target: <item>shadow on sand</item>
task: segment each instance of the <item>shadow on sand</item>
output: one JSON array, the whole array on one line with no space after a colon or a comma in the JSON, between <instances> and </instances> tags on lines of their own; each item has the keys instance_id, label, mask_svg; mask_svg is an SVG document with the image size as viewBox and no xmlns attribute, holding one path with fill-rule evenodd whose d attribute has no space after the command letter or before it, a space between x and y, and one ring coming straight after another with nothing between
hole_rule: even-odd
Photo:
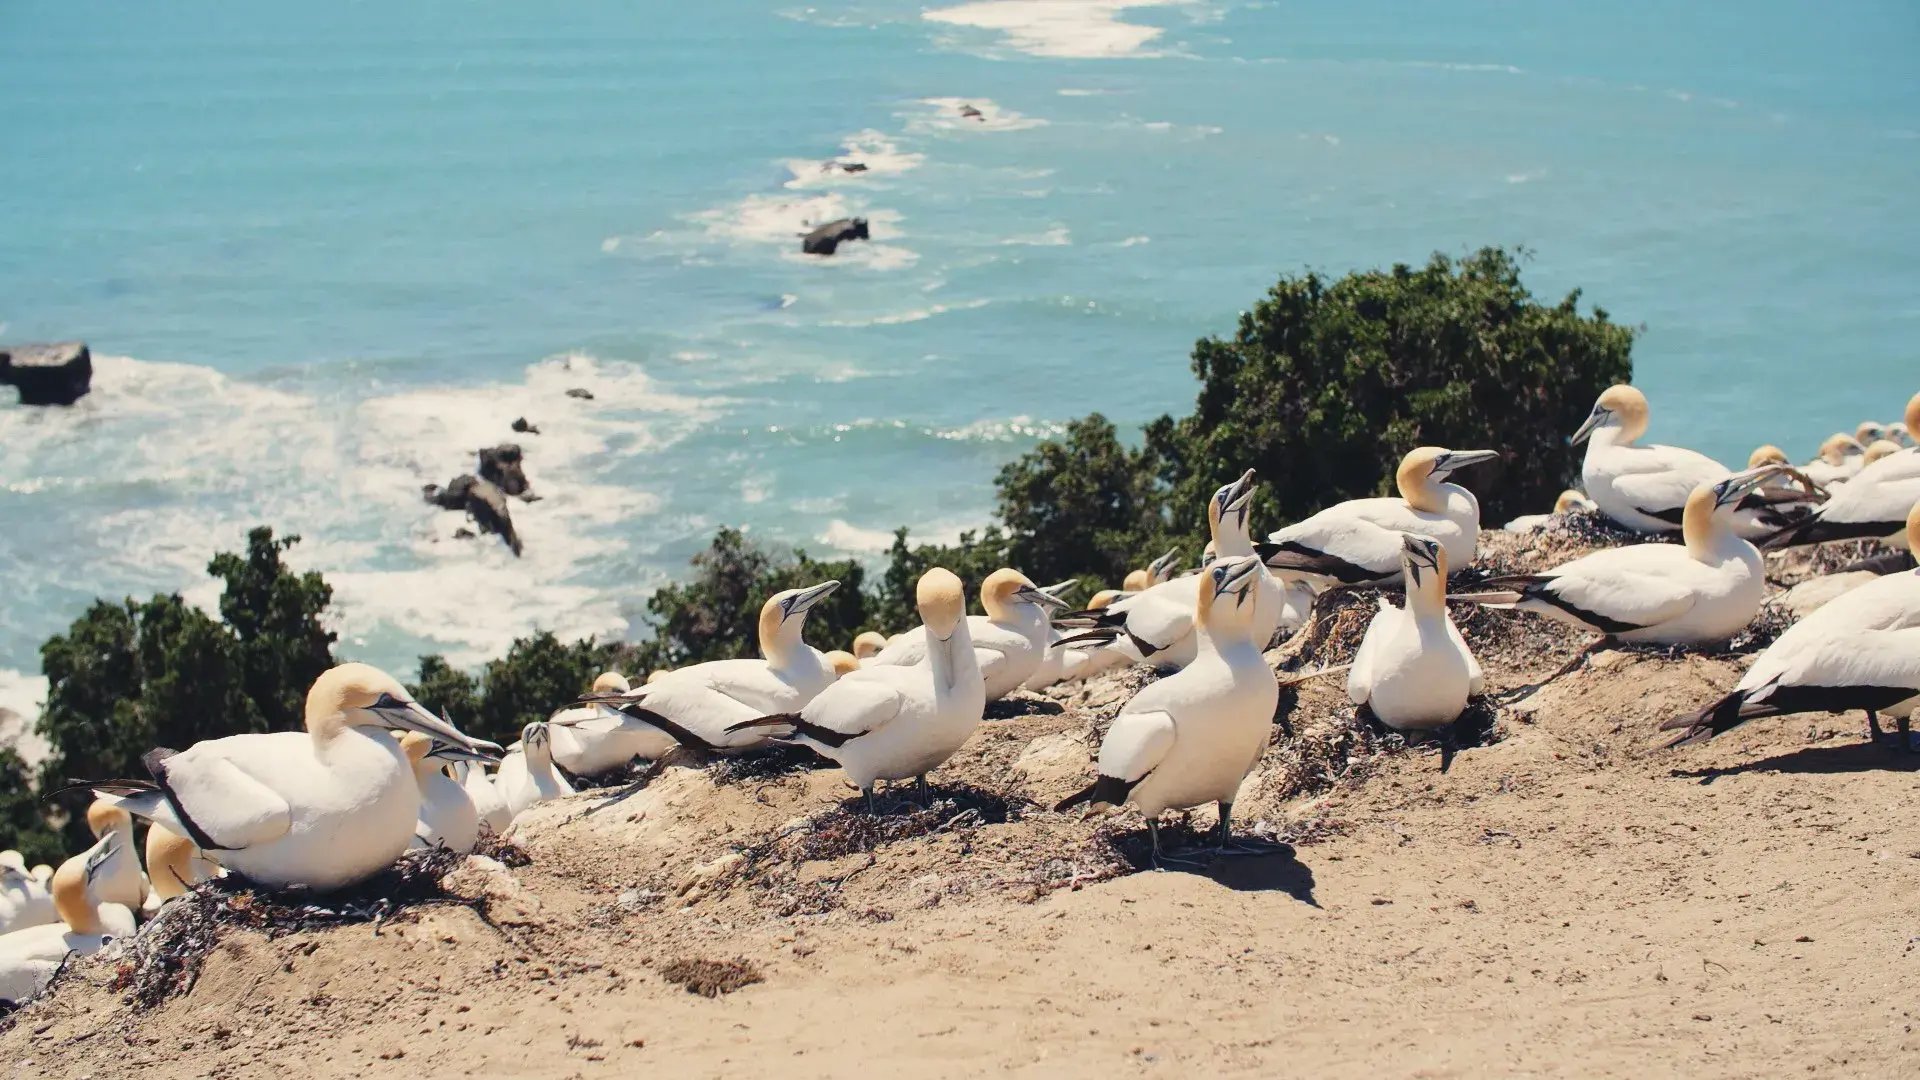
<instances>
[{"instance_id":1,"label":"shadow on sand","mask_svg":"<svg viewBox=\"0 0 1920 1080\"><path fill-rule=\"evenodd\" d=\"M1861 741L1832 745L1813 746L1732 766L1695 769L1675 769L1669 774L1676 777L1698 779L1702 785L1710 784L1722 776L1761 772L1792 774L1842 774L1878 771L1897 772L1920 772L1920 753L1903 752L1890 742L1874 743Z\"/></svg>"},{"instance_id":2,"label":"shadow on sand","mask_svg":"<svg viewBox=\"0 0 1920 1080\"><path fill-rule=\"evenodd\" d=\"M1254 846L1255 851L1226 854L1215 853L1213 836L1199 834L1181 825L1162 828L1163 849L1170 857L1161 864L1164 872L1189 874L1207 878L1237 892L1282 892L1309 906L1319 907L1314 894L1315 880L1312 868L1298 861L1294 846L1285 843L1241 840ZM1136 872L1154 872L1150 838L1144 829L1109 840Z\"/></svg>"}]
</instances>

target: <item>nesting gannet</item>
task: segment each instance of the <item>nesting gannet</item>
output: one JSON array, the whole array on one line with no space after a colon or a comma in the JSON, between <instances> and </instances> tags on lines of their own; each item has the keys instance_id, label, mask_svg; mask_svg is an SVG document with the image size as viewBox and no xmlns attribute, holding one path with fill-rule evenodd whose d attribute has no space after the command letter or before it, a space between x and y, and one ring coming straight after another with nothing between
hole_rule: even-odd
<instances>
[{"instance_id":1,"label":"nesting gannet","mask_svg":"<svg viewBox=\"0 0 1920 1080\"><path fill-rule=\"evenodd\" d=\"M479 764L465 761L455 761L452 766L453 776L473 802L479 821L496 835L503 833L511 824L513 815L498 787Z\"/></svg>"},{"instance_id":2,"label":"nesting gannet","mask_svg":"<svg viewBox=\"0 0 1920 1080\"><path fill-rule=\"evenodd\" d=\"M831 650L823 654L829 667L837 677L854 670L858 670L862 665L859 659L849 652L842 650Z\"/></svg>"},{"instance_id":3,"label":"nesting gannet","mask_svg":"<svg viewBox=\"0 0 1920 1080\"><path fill-rule=\"evenodd\" d=\"M1904 421L1888 425L1886 438L1904 448L1916 445L1913 429Z\"/></svg>"},{"instance_id":4,"label":"nesting gannet","mask_svg":"<svg viewBox=\"0 0 1920 1080\"><path fill-rule=\"evenodd\" d=\"M1179 570L1178 548L1176 548L1153 560L1148 567L1131 571L1124 577L1121 591L1131 593L1143 591L1155 585L1172 579Z\"/></svg>"},{"instance_id":5,"label":"nesting gannet","mask_svg":"<svg viewBox=\"0 0 1920 1080\"><path fill-rule=\"evenodd\" d=\"M419 802L418 789L406 758L388 730L418 731L475 752L497 752L495 745L471 739L418 704L392 676L364 664L347 663L323 673L308 692L305 709L306 731L241 735L199 742L185 751L153 750L143 759L154 781L118 780L90 783L104 801L191 838L210 858L257 883L270 887L305 886L324 891L354 883L390 865L412 840Z\"/></svg>"},{"instance_id":6,"label":"nesting gannet","mask_svg":"<svg viewBox=\"0 0 1920 1080\"><path fill-rule=\"evenodd\" d=\"M1868 445L1875 441L1885 438L1887 427L1878 421L1866 420L1857 425L1853 438L1863 445Z\"/></svg>"},{"instance_id":7,"label":"nesting gannet","mask_svg":"<svg viewBox=\"0 0 1920 1080\"><path fill-rule=\"evenodd\" d=\"M1553 518L1576 512L1594 512L1598 507L1581 492L1575 489L1565 489L1557 496L1552 510L1545 514L1522 515L1508 521L1503 527L1503 531L1510 533L1525 533L1545 528Z\"/></svg>"},{"instance_id":8,"label":"nesting gannet","mask_svg":"<svg viewBox=\"0 0 1920 1080\"><path fill-rule=\"evenodd\" d=\"M1176 674L1149 685L1122 707L1102 742L1095 783L1056 806L1062 810L1079 803L1111 804L1132 803L1147 820L1156 864L1161 857L1157 817L1165 810L1218 802L1220 845L1230 838L1231 805L1240 786L1268 745L1278 696L1278 686L1253 637L1261 598L1259 557L1222 557L1202 575L1193 616L1205 643L1194 661Z\"/></svg>"},{"instance_id":9,"label":"nesting gannet","mask_svg":"<svg viewBox=\"0 0 1920 1080\"><path fill-rule=\"evenodd\" d=\"M1764 543L1769 550L1792 546L1862 538L1880 539L1898 548L1908 545L1903 525L1909 510L1920 498L1920 447L1911 447L1889 454L1864 468L1801 521L1782 529ZM1905 421L1910 428L1920 427L1920 393L1907 404Z\"/></svg>"},{"instance_id":10,"label":"nesting gannet","mask_svg":"<svg viewBox=\"0 0 1920 1080\"><path fill-rule=\"evenodd\" d=\"M1902 448L1900 444L1889 439L1880 439L1867 446L1863 455L1863 468L1891 454L1899 452Z\"/></svg>"},{"instance_id":11,"label":"nesting gannet","mask_svg":"<svg viewBox=\"0 0 1920 1080\"><path fill-rule=\"evenodd\" d=\"M1066 635L1059 627L1050 625L1047 631L1047 644L1039 664L1033 673L1021 684L1024 689L1038 690L1060 681L1063 677L1065 661L1070 648L1059 644ZM1070 579L1044 588L1041 590L1062 601L1078 584L1077 579Z\"/></svg>"},{"instance_id":12,"label":"nesting gannet","mask_svg":"<svg viewBox=\"0 0 1920 1080\"><path fill-rule=\"evenodd\" d=\"M1370 710L1385 726L1399 732L1442 731L1441 771L1446 773L1456 748L1454 727L1470 697L1484 690L1483 671L1450 617L1446 603L1447 564L1445 550L1435 539L1404 533L1402 558L1406 607L1395 607L1382 597L1379 611L1369 624L1349 671L1347 691L1351 701Z\"/></svg>"},{"instance_id":13,"label":"nesting gannet","mask_svg":"<svg viewBox=\"0 0 1920 1080\"><path fill-rule=\"evenodd\" d=\"M415 833L410 846L418 848L444 847L459 853L471 853L478 840L479 815L472 800L464 788L446 774L443 768L453 760L473 761L477 757L459 747L438 744L426 735L409 732L402 737L402 747L410 763L419 789L420 801Z\"/></svg>"},{"instance_id":14,"label":"nesting gannet","mask_svg":"<svg viewBox=\"0 0 1920 1080\"><path fill-rule=\"evenodd\" d=\"M553 761L575 776L597 776L625 766L637 756L652 759L664 754L674 743L654 728L643 725L604 705L591 703L573 706L555 713L549 719L548 737ZM624 695L630 688L628 681L620 673L608 671L597 676L591 686L589 697Z\"/></svg>"},{"instance_id":15,"label":"nesting gannet","mask_svg":"<svg viewBox=\"0 0 1920 1080\"><path fill-rule=\"evenodd\" d=\"M916 603L922 618L924 658L913 665L877 665L849 674L820 693L797 712L757 718L732 725L735 730L753 730L805 746L838 763L865 795L869 811L874 811L873 786L880 780L920 779L950 758L980 723L987 698L976 649L961 580L945 568L936 567L923 574L916 587Z\"/></svg>"},{"instance_id":16,"label":"nesting gannet","mask_svg":"<svg viewBox=\"0 0 1920 1080\"><path fill-rule=\"evenodd\" d=\"M132 816L124 809L105 801L97 800L88 807L86 815L89 828L96 839L103 839L110 835L117 836L120 841L112 846L112 853L94 875L95 890L102 902L120 905L136 911L141 910L147 894L147 882L142 872L135 842Z\"/></svg>"},{"instance_id":17,"label":"nesting gannet","mask_svg":"<svg viewBox=\"0 0 1920 1080\"><path fill-rule=\"evenodd\" d=\"M198 883L220 876L220 868L205 856L190 839L158 824L151 824L148 829L145 844L145 856L150 883L149 906L155 909L167 901L186 894Z\"/></svg>"},{"instance_id":18,"label":"nesting gannet","mask_svg":"<svg viewBox=\"0 0 1920 1080\"><path fill-rule=\"evenodd\" d=\"M1328 584L1373 584L1394 581L1400 574L1401 533L1414 532L1436 538L1447 551L1450 566L1466 567L1475 555L1479 525L1479 503L1470 491L1448 480L1454 471L1499 457L1494 450L1455 451L1437 447L1420 447L1405 455L1395 475L1400 497L1358 499L1340 503L1271 535L1259 551L1268 566Z\"/></svg>"},{"instance_id":19,"label":"nesting gannet","mask_svg":"<svg viewBox=\"0 0 1920 1080\"><path fill-rule=\"evenodd\" d=\"M991 573L981 585L980 597L985 616L968 616L970 639L983 680L987 701L998 700L1021 686L1039 667L1049 644L1049 612L1066 608L1068 604L1033 584L1024 574L1007 567ZM917 666L925 663L928 655L928 631L924 625L907 632L875 657L871 666Z\"/></svg>"},{"instance_id":20,"label":"nesting gannet","mask_svg":"<svg viewBox=\"0 0 1920 1080\"><path fill-rule=\"evenodd\" d=\"M15 858L0 863L0 935L27 928L52 923L58 919L49 890L27 870L16 852L9 852Z\"/></svg>"},{"instance_id":21,"label":"nesting gannet","mask_svg":"<svg viewBox=\"0 0 1920 1080\"><path fill-rule=\"evenodd\" d=\"M658 682L671 674L671 671L666 669L656 669L649 672L645 680L645 684L652 684Z\"/></svg>"},{"instance_id":22,"label":"nesting gannet","mask_svg":"<svg viewBox=\"0 0 1920 1080\"><path fill-rule=\"evenodd\" d=\"M511 817L516 817L533 805L573 794L573 787L555 768L551 754L549 728L547 723L537 721L524 726L518 747L510 751L501 762L494 782L504 801Z\"/></svg>"},{"instance_id":23,"label":"nesting gannet","mask_svg":"<svg viewBox=\"0 0 1920 1080\"><path fill-rule=\"evenodd\" d=\"M1683 522L1684 545L1649 543L1597 551L1541 573L1492 578L1482 584L1488 593L1473 597L1491 606L1537 612L1623 642L1693 644L1725 640L1746 627L1757 613L1765 595L1764 563L1757 548L1733 531L1732 518L1744 496L1767 477L1775 466L1698 486L1685 504Z\"/></svg>"},{"instance_id":24,"label":"nesting gannet","mask_svg":"<svg viewBox=\"0 0 1920 1080\"><path fill-rule=\"evenodd\" d=\"M590 695L575 705L601 704L617 711L637 727L651 728L656 734L693 749L730 752L748 749L766 742L760 730L731 731L731 725L770 714L796 711L837 679L823 654L804 643L802 636L806 612L839 586L835 580L811 587L780 592L765 602L759 617L758 632L762 658L711 661L673 670L668 676L620 695ZM663 750L641 756L659 757Z\"/></svg>"},{"instance_id":25,"label":"nesting gannet","mask_svg":"<svg viewBox=\"0 0 1920 1080\"><path fill-rule=\"evenodd\" d=\"M36 926L0 936L0 1002L22 1003L44 989L69 956L90 956L116 937L131 935L135 930L133 912L120 904L101 904L94 879L104 863L117 855L123 839L111 832L86 851L66 861L53 876L51 891L60 922Z\"/></svg>"},{"instance_id":26,"label":"nesting gannet","mask_svg":"<svg viewBox=\"0 0 1920 1080\"><path fill-rule=\"evenodd\" d=\"M1851 435L1837 433L1827 438L1822 444L1815 459L1801 468L1806 475L1817 484L1827 487L1843 484L1857 474L1865 465L1865 446Z\"/></svg>"},{"instance_id":27,"label":"nesting gannet","mask_svg":"<svg viewBox=\"0 0 1920 1080\"><path fill-rule=\"evenodd\" d=\"M887 641L886 636L875 631L863 631L853 639L851 652L863 666L886 647Z\"/></svg>"},{"instance_id":28,"label":"nesting gannet","mask_svg":"<svg viewBox=\"0 0 1920 1080\"><path fill-rule=\"evenodd\" d=\"M1750 720L1806 712L1866 711L1872 737L1882 737L1878 716L1883 711L1895 715L1902 745L1910 750L1911 716L1920 706L1920 567L1874 579L1835 598L1791 626L1758 657L1731 693L1700 711L1665 722L1661 729L1683 731L1672 745L1705 740ZM1910 550L1920 551L1920 501L1909 510L1904 530Z\"/></svg>"}]
</instances>

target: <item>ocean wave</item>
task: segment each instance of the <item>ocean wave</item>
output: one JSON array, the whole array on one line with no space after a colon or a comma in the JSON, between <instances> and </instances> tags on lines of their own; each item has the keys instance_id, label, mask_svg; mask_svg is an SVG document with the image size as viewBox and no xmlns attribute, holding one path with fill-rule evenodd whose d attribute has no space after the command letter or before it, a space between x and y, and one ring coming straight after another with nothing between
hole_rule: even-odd
<instances>
[{"instance_id":1,"label":"ocean wave","mask_svg":"<svg viewBox=\"0 0 1920 1080\"><path fill-rule=\"evenodd\" d=\"M884 177L897 176L919 167L925 160L924 154L904 150L888 136L878 131L869 129L847 137L842 144L843 152L828 160L792 159L785 162L792 177L784 186L794 190L829 187L845 184L860 184ZM847 171L850 165L864 166L856 171Z\"/></svg>"},{"instance_id":2,"label":"ocean wave","mask_svg":"<svg viewBox=\"0 0 1920 1080\"><path fill-rule=\"evenodd\" d=\"M700 227L705 238L740 245L777 247L786 260L827 268L848 266L875 271L891 271L911 266L919 260L919 253L891 242L901 237L902 214L894 210L866 208L837 190L813 195L793 196L753 194L732 204L690 214L687 219ZM825 222L860 216L867 220L871 239L842 245L832 257L813 256L801 251L800 240L809 230Z\"/></svg>"},{"instance_id":3,"label":"ocean wave","mask_svg":"<svg viewBox=\"0 0 1920 1080\"><path fill-rule=\"evenodd\" d=\"M1117 243L1117 246L1125 248L1143 245L1151 243L1151 237L1144 235L1135 235L1124 238Z\"/></svg>"},{"instance_id":4,"label":"ocean wave","mask_svg":"<svg viewBox=\"0 0 1920 1080\"><path fill-rule=\"evenodd\" d=\"M1010 237L1000 241L1001 246L1068 246L1072 244L1070 229L1064 225L1055 225L1041 233Z\"/></svg>"},{"instance_id":5,"label":"ocean wave","mask_svg":"<svg viewBox=\"0 0 1920 1080\"><path fill-rule=\"evenodd\" d=\"M989 98L933 97L920 100L917 104L933 107L931 114L921 109L905 114L907 131L918 133L954 131L1000 132L1026 130L1046 126L1047 120L1027 116L999 105Z\"/></svg>"},{"instance_id":6,"label":"ocean wave","mask_svg":"<svg viewBox=\"0 0 1920 1080\"><path fill-rule=\"evenodd\" d=\"M992 302L984 298L950 304L936 303L923 308L853 320L825 320L821 325L832 327L856 328L900 325L922 321L950 312L979 309Z\"/></svg>"},{"instance_id":7,"label":"ocean wave","mask_svg":"<svg viewBox=\"0 0 1920 1080\"><path fill-rule=\"evenodd\" d=\"M1123 22L1119 16L1128 9L1180 4L1186 0L1050 0L1041 4L1027 0L977 0L973 2L923 12L923 18L931 22L997 32L1004 46L1035 57L1089 59L1152 56L1146 47L1164 34L1161 28Z\"/></svg>"}]
</instances>

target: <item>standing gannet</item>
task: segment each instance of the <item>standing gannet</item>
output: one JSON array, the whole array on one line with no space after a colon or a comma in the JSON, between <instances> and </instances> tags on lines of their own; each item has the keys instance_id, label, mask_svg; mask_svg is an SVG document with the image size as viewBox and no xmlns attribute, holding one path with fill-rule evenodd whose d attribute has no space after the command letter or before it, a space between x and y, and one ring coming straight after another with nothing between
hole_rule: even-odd
<instances>
[{"instance_id":1,"label":"standing gannet","mask_svg":"<svg viewBox=\"0 0 1920 1080\"><path fill-rule=\"evenodd\" d=\"M1750 720L1807 712L1866 711L1872 738L1883 737L1877 716L1884 711L1895 715L1902 746L1911 751L1911 718L1920 705L1920 567L1875 579L1840 595L1791 626L1758 657L1731 693L1700 711L1665 722L1660 729L1684 732L1671 745L1703 741ZM1909 510L1904 530L1909 549L1920 552L1920 501Z\"/></svg>"},{"instance_id":2,"label":"standing gannet","mask_svg":"<svg viewBox=\"0 0 1920 1080\"><path fill-rule=\"evenodd\" d=\"M118 854L123 839L111 832L86 851L64 862L53 876L51 891L60 922L37 926L0 936L0 1001L21 1004L43 990L70 956L90 956L115 938L133 934L135 927L132 911L120 904L101 903L95 890L97 874L104 863Z\"/></svg>"},{"instance_id":3,"label":"standing gannet","mask_svg":"<svg viewBox=\"0 0 1920 1080\"><path fill-rule=\"evenodd\" d=\"M572 786L556 769L552 760L548 723L537 721L524 726L519 744L500 762L495 782L511 817L516 818L532 805L574 794Z\"/></svg>"},{"instance_id":4,"label":"standing gannet","mask_svg":"<svg viewBox=\"0 0 1920 1080\"><path fill-rule=\"evenodd\" d=\"M89 828L96 839L103 839L110 835L118 836L119 842L112 847L112 854L94 875L95 890L102 902L120 905L134 911L141 910L146 899L147 883L140 866L138 850L135 844L133 818L127 811L106 801L97 800L88 807L86 815Z\"/></svg>"},{"instance_id":5,"label":"standing gannet","mask_svg":"<svg viewBox=\"0 0 1920 1080\"><path fill-rule=\"evenodd\" d=\"M1814 509L1806 519L1781 530L1763 544L1768 550L1801 545L1862 538L1880 539L1896 547L1906 547L1908 542L1902 526L1910 509L1920 498L1920 447L1910 447L1890 454L1865 467L1845 484L1837 487L1827 501ZM1916 394L1907 404L1904 422L1911 428L1920 428L1920 394Z\"/></svg>"},{"instance_id":6,"label":"standing gannet","mask_svg":"<svg viewBox=\"0 0 1920 1080\"><path fill-rule=\"evenodd\" d=\"M1837 432L1823 442L1814 460L1803 466L1802 470L1812 481L1825 487L1843 484L1857 474L1865 465L1865 446L1852 436Z\"/></svg>"},{"instance_id":7,"label":"standing gannet","mask_svg":"<svg viewBox=\"0 0 1920 1080\"><path fill-rule=\"evenodd\" d=\"M1039 664L1033 673L1021 684L1023 688L1036 691L1058 682L1063 678L1064 666L1069 648L1059 644L1066 635L1059 627L1049 625L1046 636L1047 644ZM1078 579L1070 579L1050 586L1043 587L1042 591L1064 602L1065 597L1078 585Z\"/></svg>"},{"instance_id":8,"label":"standing gannet","mask_svg":"<svg viewBox=\"0 0 1920 1080\"><path fill-rule=\"evenodd\" d=\"M923 574L916 586L916 604L922 618L924 658L913 665L875 665L843 677L794 713L765 716L734 724L732 730L763 732L778 740L801 744L838 763L864 794L869 812L876 811L873 789L877 781L916 778L924 785L925 774L948 760L980 723L987 698L977 650L971 638L973 620L966 616L964 589L957 575L937 566Z\"/></svg>"},{"instance_id":9,"label":"standing gannet","mask_svg":"<svg viewBox=\"0 0 1920 1080\"><path fill-rule=\"evenodd\" d=\"M1623 642L1696 644L1726 640L1746 627L1757 614L1765 594L1764 562L1757 548L1734 531L1732 518L1745 495L1772 473L1772 466L1697 487L1685 504L1683 518L1684 545L1649 543L1597 551L1544 572L1492 578L1481 585L1490 592L1472 597L1489 606L1537 612Z\"/></svg>"},{"instance_id":10,"label":"standing gannet","mask_svg":"<svg viewBox=\"0 0 1920 1080\"><path fill-rule=\"evenodd\" d=\"M410 846L417 848L443 847L462 854L472 852L478 840L479 815L472 800L463 787L446 774L443 767L453 760L473 761L476 757L458 747L438 744L426 735L410 732L402 736L401 745L411 765L419 791L420 802L415 833Z\"/></svg>"},{"instance_id":11,"label":"standing gannet","mask_svg":"<svg viewBox=\"0 0 1920 1080\"><path fill-rule=\"evenodd\" d=\"M496 835L502 834L510 825L513 817L499 788L479 764L467 761L455 761L452 766L453 776L474 804L479 821Z\"/></svg>"},{"instance_id":12,"label":"standing gannet","mask_svg":"<svg viewBox=\"0 0 1920 1080\"><path fill-rule=\"evenodd\" d=\"M35 878L25 867L17 852L10 851L5 853L14 857L9 860L0 860L0 935L57 921L58 916L53 906L52 897L45 884Z\"/></svg>"},{"instance_id":13,"label":"standing gannet","mask_svg":"<svg viewBox=\"0 0 1920 1080\"><path fill-rule=\"evenodd\" d=\"M1219 803L1219 844L1224 847L1230 837L1231 806L1239 787L1262 756L1270 738L1279 689L1254 637L1260 602L1260 560L1253 556L1237 558L1223 556L1201 576L1194 617L1205 643L1196 659L1178 673L1149 685L1122 707L1101 744L1095 783L1057 805L1062 810L1080 803L1111 804L1132 803L1147 820L1156 866L1162 857L1157 819L1164 810Z\"/></svg>"},{"instance_id":14,"label":"standing gannet","mask_svg":"<svg viewBox=\"0 0 1920 1080\"><path fill-rule=\"evenodd\" d=\"M1544 514L1522 515L1508 521L1502 528L1507 533L1526 533L1545 528L1554 518L1577 512L1589 513L1597 511L1597 506L1581 492L1575 489L1565 489L1557 496L1551 512Z\"/></svg>"},{"instance_id":15,"label":"standing gannet","mask_svg":"<svg viewBox=\"0 0 1920 1080\"><path fill-rule=\"evenodd\" d=\"M1033 584L1025 575L1008 567L993 571L981 585L980 596L986 615L968 617L970 639L981 672L987 701L996 701L1020 687L1039 667L1049 643L1049 612L1066 608L1068 604ZM874 658L871 667L924 665L928 655L928 630L924 626L908 631Z\"/></svg>"},{"instance_id":16,"label":"standing gannet","mask_svg":"<svg viewBox=\"0 0 1920 1080\"><path fill-rule=\"evenodd\" d=\"M636 757L658 758L674 745L671 739L605 705L589 703L561 710L550 716L548 734L553 761L575 776L596 776L624 767ZM591 686L589 697L617 697L631 690L627 678L610 670L597 676Z\"/></svg>"},{"instance_id":17,"label":"standing gannet","mask_svg":"<svg viewBox=\"0 0 1920 1080\"><path fill-rule=\"evenodd\" d=\"M1442 730L1441 772L1447 772L1456 749L1455 726L1470 697L1484 690L1484 673L1450 617L1446 603L1447 564L1445 550L1435 539L1404 533L1402 558L1406 607L1395 607L1382 597L1379 611L1369 624L1350 668L1347 688L1350 701L1371 711L1385 726L1398 732Z\"/></svg>"},{"instance_id":18,"label":"standing gannet","mask_svg":"<svg viewBox=\"0 0 1920 1080\"><path fill-rule=\"evenodd\" d=\"M389 730L418 731L477 752L497 752L495 745L471 739L415 702L392 676L365 664L347 662L320 675L308 692L305 709L306 731L240 735L200 742L180 753L158 748L142 758L154 781L117 780L89 783L107 802L192 839L211 859L257 883L274 889L298 885L324 891L352 884L389 866L407 847L413 834L420 799L412 770Z\"/></svg>"},{"instance_id":19,"label":"standing gannet","mask_svg":"<svg viewBox=\"0 0 1920 1080\"><path fill-rule=\"evenodd\" d=\"M1259 551L1268 566L1330 585L1377 584L1393 581L1400 575L1400 534L1410 531L1434 537L1447 549L1449 564L1465 568L1475 555L1479 525L1479 503L1469 490L1448 481L1454 471L1500 457L1494 450L1456 451L1438 447L1420 447L1405 455L1395 475L1399 497L1357 499L1340 503L1271 535Z\"/></svg>"},{"instance_id":20,"label":"standing gannet","mask_svg":"<svg viewBox=\"0 0 1920 1080\"><path fill-rule=\"evenodd\" d=\"M759 731L731 732L731 725L774 713L795 712L837 679L822 653L805 644L802 635L807 611L838 587L838 581L828 581L812 587L781 592L764 603L757 628L763 658L710 661L676 669L663 678L620 695L590 695L574 705L602 704L621 713L630 720L691 749L728 752L750 749L767 741Z\"/></svg>"},{"instance_id":21,"label":"standing gannet","mask_svg":"<svg viewBox=\"0 0 1920 1080\"><path fill-rule=\"evenodd\" d=\"M167 901L185 894L201 882L220 876L219 867L210 860L187 838L159 824L150 824L145 843L145 857L150 885L149 906L155 910Z\"/></svg>"}]
</instances>

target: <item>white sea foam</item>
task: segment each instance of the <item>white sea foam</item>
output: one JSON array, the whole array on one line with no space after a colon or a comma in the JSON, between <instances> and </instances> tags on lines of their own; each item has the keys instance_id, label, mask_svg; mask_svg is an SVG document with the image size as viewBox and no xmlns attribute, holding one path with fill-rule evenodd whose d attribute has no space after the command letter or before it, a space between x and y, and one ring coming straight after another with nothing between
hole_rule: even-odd
<instances>
[{"instance_id":1,"label":"white sea foam","mask_svg":"<svg viewBox=\"0 0 1920 1080\"><path fill-rule=\"evenodd\" d=\"M980 0L923 12L923 18L933 22L999 32L1004 46L1030 55L1053 58L1110 58L1153 55L1146 47L1162 35L1162 28L1123 22L1120 16L1128 9L1173 5L1185 0Z\"/></svg>"},{"instance_id":2,"label":"white sea foam","mask_svg":"<svg viewBox=\"0 0 1920 1080\"><path fill-rule=\"evenodd\" d=\"M954 311L972 310L987 306L991 301L983 298L949 304L936 303L923 308L855 320L828 320L821 325L852 328L899 325L921 321Z\"/></svg>"},{"instance_id":3,"label":"white sea foam","mask_svg":"<svg viewBox=\"0 0 1920 1080\"><path fill-rule=\"evenodd\" d=\"M1151 237L1144 235L1133 235L1125 238L1117 243L1119 247L1132 247L1151 243Z\"/></svg>"},{"instance_id":4,"label":"white sea foam","mask_svg":"<svg viewBox=\"0 0 1920 1080\"><path fill-rule=\"evenodd\" d=\"M1544 168L1538 168L1515 173L1507 174L1505 179L1508 184L1515 185L1525 184L1543 178L1548 175L1548 170Z\"/></svg>"},{"instance_id":5,"label":"white sea foam","mask_svg":"<svg viewBox=\"0 0 1920 1080\"><path fill-rule=\"evenodd\" d=\"M709 239L745 245L777 247L785 259L823 268L850 267L874 271L894 271L915 264L919 253L891 242L903 236L899 211L863 208L837 191L801 196L752 195L728 206L701 211L689 216ZM812 227L849 216L866 218L871 239L842 244L831 258L809 255L801 250L800 240Z\"/></svg>"},{"instance_id":6,"label":"white sea foam","mask_svg":"<svg viewBox=\"0 0 1920 1080\"><path fill-rule=\"evenodd\" d=\"M919 105L932 107L932 111L918 110L904 114L909 132L922 133L954 131L1000 132L1025 130L1046 126L1047 120L1027 116L984 98L936 97L919 100Z\"/></svg>"},{"instance_id":7,"label":"white sea foam","mask_svg":"<svg viewBox=\"0 0 1920 1080\"><path fill-rule=\"evenodd\" d=\"M1041 233L1010 237L1000 241L1001 246L1067 246L1073 244L1069 228L1064 225L1055 225Z\"/></svg>"},{"instance_id":8,"label":"white sea foam","mask_svg":"<svg viewBox=\"0 0 1920 1080\"><path fill-rule=\"evenodd\" d=\"M904 150L886 134L870 129L847 137L843 142L843 153L827 160L791 159L786 164L793 177L783 186L795 190L864 183L880 178L900 175L919 167L925 160L924 154ZM865 167L857 171L848 171L844 166L857 164Z\"/></svg>"},{"instance_id":9,"label":"white sea foam","mask_svg":"<svg viewBox=\"0 0 1920 1080\"><path fill-rule=\"evenodd\" d=\"M33 771L48 754L48 743L33 730L48 691L48 679L0 667L0 748L12 747Z\"/></svg>"}]
</instances>

